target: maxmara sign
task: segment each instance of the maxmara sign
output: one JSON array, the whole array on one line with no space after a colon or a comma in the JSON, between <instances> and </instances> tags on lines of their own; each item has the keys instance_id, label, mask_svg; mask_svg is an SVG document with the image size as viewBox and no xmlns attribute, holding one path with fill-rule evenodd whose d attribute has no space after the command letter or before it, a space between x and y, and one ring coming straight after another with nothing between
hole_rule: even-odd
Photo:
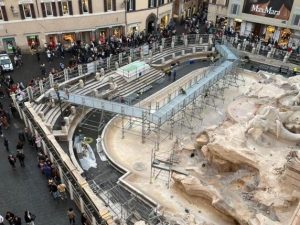
<instances>
[{"instance_id":1,"label":"maxmara sign","mask_svg":"<svg viewBox=\"0 0 300 225\"><path fill-rule=\"evenodd\" d=\"M245 0L244 3L243 9L243 13L272 18L284 20L289 20L290 15L294 0Z\"/></svg>"}]
</instances>

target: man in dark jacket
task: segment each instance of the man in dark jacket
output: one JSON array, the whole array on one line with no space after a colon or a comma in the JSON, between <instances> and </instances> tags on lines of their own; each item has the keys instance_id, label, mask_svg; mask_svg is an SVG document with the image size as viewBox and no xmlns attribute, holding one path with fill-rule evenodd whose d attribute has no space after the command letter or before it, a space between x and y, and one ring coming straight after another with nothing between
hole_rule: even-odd
<instances>
[{"instance_id":1,"label":"man in dark jacket","mask_svg":"<svg viewBox=\"0 0 300 225\"><path fill-rule=\"evenodd\" d=\"M17 152L16 156L18 159L20 163L21 167L25 167L25 165L24 161L25 157L24 153L19 150L17 150Z\"/></svg>"}]
</instances>

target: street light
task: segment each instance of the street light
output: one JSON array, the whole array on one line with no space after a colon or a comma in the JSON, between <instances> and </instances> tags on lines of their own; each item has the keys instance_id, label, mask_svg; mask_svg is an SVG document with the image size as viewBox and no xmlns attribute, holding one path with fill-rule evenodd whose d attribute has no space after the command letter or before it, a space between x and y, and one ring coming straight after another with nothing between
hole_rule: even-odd
<instances>
[{"instance_id":1,"label":"street light","mask_svg":"<svg viewBox=\"0 0 300 225\"><path fill-rule=\"evenodd\" d=\"M63 126L65 125L65 121L64 120L62 107L60 94L59 89L59 85L60 84L56 83L53 85L53 87L58 99L60 110L61 125Z\"/></svg>"}]
</instances>

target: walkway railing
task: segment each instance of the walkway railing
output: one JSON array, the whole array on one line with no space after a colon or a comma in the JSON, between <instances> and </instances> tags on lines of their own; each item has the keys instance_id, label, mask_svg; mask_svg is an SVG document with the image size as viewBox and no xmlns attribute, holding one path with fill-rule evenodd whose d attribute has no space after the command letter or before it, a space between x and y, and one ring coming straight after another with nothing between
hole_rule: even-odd
<instances>
[{"instance_id":1,"label":"walkway railing","mask_svg":"<svg viewBox=\"0 0 300 225\"><path fill-rule=\"evenodd\" d=\"M26 101L36 99L43 94L52 87L54 83L62 83L74 78L85 75L93 73L99 73L103 75L107 73L115 70L119 67L127 64L130 62L147 58L149 55L153 56L162 52L162 49L165 50L181 46L185 46L197 44L212 43L212 36L204 34L205 35L196 34L194 35L185 35L175 36L168 38L163 38L159 41L148 44L149 51L147 53L145 45L140 46L137 48L130 48L121 53L117 55L112 55L106 58L97 60L86 64L80 64L72 68L67 68L63 71L53 75L51 75L43 81L41 81L37 84L27 88L25 92L26 94L23 101Z\"/></svg>"}]
</instances>

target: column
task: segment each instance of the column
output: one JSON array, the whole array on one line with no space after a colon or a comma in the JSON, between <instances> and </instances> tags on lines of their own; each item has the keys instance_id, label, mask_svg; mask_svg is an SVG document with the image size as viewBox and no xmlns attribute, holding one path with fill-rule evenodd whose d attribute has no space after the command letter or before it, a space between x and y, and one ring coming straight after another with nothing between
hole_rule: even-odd
<instances>
[{"instance_id":1,"label":"column","mask_svg":"<svg viewBox=\"0 0 300 225\"><path fill-rule=\"evenodd\" d=\"M44 93L44 89L43 82L42 80L39 80L39 85L40 93L43 94Z\"/></svg>"},{"instance_id":2,"label":"column","mask_svg":"<svg viewBox=\"0 0 300 225\"><path fill-rule=\"evenodd\" d=\"M119 65L123 64L122 63L122 55L123 57L122 53L119 53Z\"/></svg>"},{"instance_id":3,"label":"column","mask_svg":"<svg viewBox=\"0 0 300 225\"><path fill-rule=\"evenodd\" d=\"M162 38L162 44L161 45L163 49L165 46L165 38Z\"/></svg>"},{"instance_id":4,"label":"column","mask_svg":"<svg viewBox=\"0 0 300 225\"><path fill-rule=\"evenodd\" d=\"M28 96L30 101L34 100L33 99L33 93L32 88L33 87L29 86L25 89L27 89Z\"/></svg>"},{"instance_id":5,"label":"column","mask_svg":"<svg viewBox=\"0 0 300 225\"><path fill-rule=\"evenodd\" d=\"M107 69L111 68L110 67L111 58L109 57L107 57L106 61L107 59Z\"/></svg>"},{"instance_id":6,"label":"column","mask_svg":"<svg viewBox=\"0 0 300 225\"><path fill-rule=\"evenodd\" d=\"M63 175L62 168L61 169L60 165L57 165L58 170L61 182L61 183L65 183Z\"/></svg>"},{"instance_id":7,"label":"column","mask_svg":"<svg viewBox=\"0 0 300 225\"><path fill-rule=\"evenodd\" d=\"M53 87L54 81L53 75L51 74L49 74L49 79L50 87Z\"/></svg>"},{"instance_id":8,"label":"column","mask_svg":"<svg viewBox=\"0 0 300 225\"><path fill-rule=\"evenodd\" d=\"M68 77L69 73L68 75L68 70L66 67L64 70L64 77L65 81L68 81L69 79L69 75Z\"/></svg>"},{"instance_id":9,"label":"column","mask_svg":"<svg viewBox=\"0 0 300 225\"><path fill-rule=\"evenodd\" d=\"M20 118L23 119L23 116L19 105L16 100L16 96L13 92L13 94L11 94L11 97L13 101L14 106L15 106L18 111Z\"/></svg>"},{"instance_id":10,"label":"column","mask_svg":"<svg viewBox=\"0 0 300 225\"><path fill-rule=\"evenodd\" d=\"M80 205L80 211L83 212L84 212L84 203L82 197L79 197Z\"/></svg>"},{"instance_id":11,"label":"column","mask_svg":"<svg viewBox=\"0 0 300 225\"><path fill-rule=\"evenodd\" d=\"M73 188L71 183L68 179L68 185L70 197L71 201L72 200L74 199L73 192Z\"/></svg>"},{"instance_id":12,"label":"column","mask_svg":"<svg viewBox=\"0 0 300 225\"><path fill-rule=\"evenodd\" d=\"M79 65L77 66L78 70L78 74L80 77L83 73L83 70L82 65Z\"/></svg>"}]
</instances>

